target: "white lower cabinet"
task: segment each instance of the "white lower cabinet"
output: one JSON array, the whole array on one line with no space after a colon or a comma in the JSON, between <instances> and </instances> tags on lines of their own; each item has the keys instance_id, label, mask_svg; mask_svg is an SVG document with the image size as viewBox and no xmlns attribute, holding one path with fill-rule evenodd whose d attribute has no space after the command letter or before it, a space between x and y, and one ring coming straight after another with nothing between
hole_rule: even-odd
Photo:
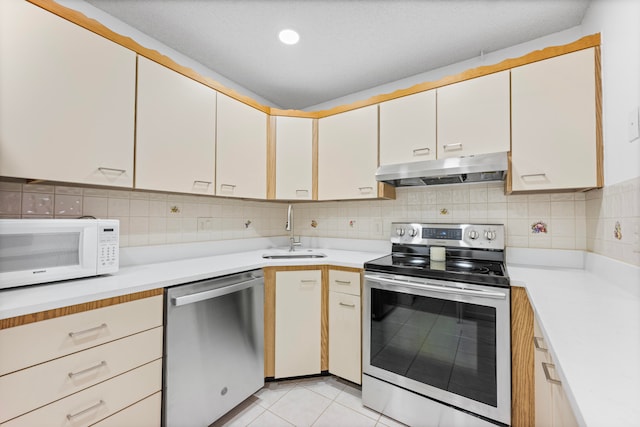
<instances>
[{"instance_id":1,"label":"white lower cabinet","mask_svg":"<svg viewBox=\"0 0 640 427\"><path fill-rule=\"evenodd\" d=\"M0 423L3 427L51 425L76 427L92 425L120 411L135 412L131 419L146 419L148 423L118 423L122 425L159 425L160 405L147 404L135 410L131 408L154 394L160 394L162 388L163 310L163 296L150 296L120 297L108 306L68 315L63 313L84 310L88 307L74 306L56 310L57 317L32 323L20 324L30 320L30 315L10 320L7 324L21 325L0 330L0 415ZM46 317L41 312L33 317Z\"/></svg>"},{"instance_id":2,"label":"white lower cabinet","mask_svg":"<svg viewBox=\"0 0 640 427\"><path fill-rule=\"evenodd\" d=\"M337 270L329 270L329 372L335 375L361 385L362 366L361 361L361 313L360 286L361 280L360 273Z\"/></svg>"},{"instance_id":3,"label":"white lower cabinet","mask_svg":"<svg viewBox=\"0 0 640 427\"><path fill-rule=\"evenodd\" d=\"M534 321L534 336L535 356L534 360L535 364L534 371L535 393L535 425L538 427L578 427L578 423L572 410L565 391L561 382L557 377L557 373L555 367L555 363L552 358L549 344L542 334L541 329L536 318Z\"/></svg>"},{"instance_id":4,"label":"white lower cabinet","mask_svg":"<svg viewBox=\"0 0 640 427\"><path fill-rule=\"evenodd\" d=\"M321 270L302 270L298 271L276 271L275 310L275 378L282 378L307 375L320 374L321 368Z\"/></svg>"}]
</instances>

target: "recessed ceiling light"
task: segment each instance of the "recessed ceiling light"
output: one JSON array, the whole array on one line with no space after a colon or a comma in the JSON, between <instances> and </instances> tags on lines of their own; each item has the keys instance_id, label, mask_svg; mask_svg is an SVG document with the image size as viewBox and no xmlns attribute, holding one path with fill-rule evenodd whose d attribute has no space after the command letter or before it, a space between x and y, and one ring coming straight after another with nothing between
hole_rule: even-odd
<instances>
[{"instance_id":1,"label":"recessed ceiling light","mask_svg":"<svg viewBox=\"0 0 640 427\"><path fill-rule=\"evenodd\" d=\"M300 38L299 34L295 31L291 29L285 29L281 31L280 30L279 37L280 41L285 44L292 45L297 44Z\"/></svg>"}]
</instances>

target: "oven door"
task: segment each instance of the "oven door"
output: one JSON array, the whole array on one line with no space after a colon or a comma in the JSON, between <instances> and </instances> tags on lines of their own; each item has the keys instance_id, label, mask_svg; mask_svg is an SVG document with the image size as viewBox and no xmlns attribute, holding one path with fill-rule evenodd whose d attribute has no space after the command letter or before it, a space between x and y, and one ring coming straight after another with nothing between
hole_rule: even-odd
<instances>
[{"instance_id":1,"label":"oven door","mask_svg":"<svg viewBox=\"0 0 640 427\"><path fill-rule=\"evenodd\" d=\"M510 308L510 289L378 273L367 271L365 277L365 306L363 312L363 373L427 397L505 424L510 424L511 413Z\"/></svg>"}]
</instances>

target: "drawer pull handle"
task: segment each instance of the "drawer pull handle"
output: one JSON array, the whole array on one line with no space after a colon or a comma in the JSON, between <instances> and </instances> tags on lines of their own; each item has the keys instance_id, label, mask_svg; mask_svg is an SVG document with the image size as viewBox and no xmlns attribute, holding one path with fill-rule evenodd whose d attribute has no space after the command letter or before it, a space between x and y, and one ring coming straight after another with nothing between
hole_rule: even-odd
<instances>
[{"instance_id":1,"label":"drawer pull handle","mask_svg":"<svg viewBox=\"0 0 640 427\"><path fill-rule=\"evenodd\" d=\"M79 335L85 334L101 330L102 329L107 327L107 323L103 323L100 325L95 327L80 331L76 332L70 332L68 333L69 337L73 338Z\"/></svg>"},{"instance_id":2,"label":"drawer pull handle","mask_svg":"<svg viewBox=\"0 0 640 427\"><path fill-rule=\"evenodd\" d=\"M198 180L194 180L194 185L201 184L206 184L208 186L212 184L212 182L210 181Z\"/></svg>"},{"instance_id":3,"label":"drawer pull handle","mask_svg":"<svg viewBox=\"0 0 640 427\"><path fill-rule=\"evenodd\" d=\"M413 149L413 155L415 156L426 155L430 154L430 148L427 147L423 148Z\"/></svg>"},{"instance_id":4,"label":"drawer pull handle","mask_svg":"<svg viewBox=\"0 0 640 427\"><path fill-rule=\"evenodd\" d=\"M548 350L548 349L543 347L540 343L541 340L543 340L542 338L533 336L535 337L533 339L535 349L540 351L547 352Z\"/></svg>"},{"instance_id":5,"label":"drawer pull handle","mask_svg":"<svg viewBox=\"0 0 640 427\"><path fill-rule=\"evenodd\" d=\"M455 150L460 150L464 147L462 147L462 143L452 143L450 144L444 144L443 147L444 151Z\"/></svg>"},{"instance_id":6,"label":"drawer pull handle","mask_svg":"<svg viewBox=\"0 0 640 427\"><path fill-rule=\"evenodd\" d=\"M350 285L351 283L351 281L347 281L341 280L336 279L335 282L336 284L345 285Z\"/></svg>"},{"instance_id":7,"label":"drawer pull handle","mask_svg":"<svg viewBox=\"0 0 640 427\"><path fill-rule=\"evenodd\" d=\"M355 308L355 304L349 304L341 302L339 302L339 305L346 307Z\"/></svg>"},{"instance_id":8,"label":"drawer pull handle","mask_svg":"<svg viewBox=\"0 0 640 427\"><path fill-rule=\"evenodd\" d=\"M551 368L555 369L555 365L550 363L542 362L542 366L544 371L545 377L547 381L553 384L560 385L563 383L557 379L553 379L550 374L549 369L550 368Z\"/></svg>"},{"instance_id":9,"label":"drawer pull handle","mask_svg":"<svg viewBox=\"0 0 640 427\"><path fill-rule=\"evenodd\" d=\"M105 403L102 399L100 401L93 405L81 411L74 414L67 414L67 416L66 416L69 421L75 418L93 410L96 409Z\"/></svg>"},{"instance_id":10,"label":"drawer pull handle","mask_svg":"<svg viewBox=\"0 0 640 427\"><path fill-rule=\"evenodd\" d=\"M369 186L364 186L366 187L358 187L359 191L362 193L368 193L373 191L373 187Z\"/></svg>"},{"instance_id":11,"label":"drawer pull handle","mask_svg":"<svg viewBox=\"0 0 640 427\"><path fill-rule=\"evenodd\" d=\"M126 173L126 170L124 169L113 168L103 167L98 167L98 170L101 172L115 172L121 175L122 174Z\"/></svg>"},{"instance_id":12,"label":"drawer pull handle","mask_svg":"<svg viewBox=\"0 0 640 427\"><path fill-rule=\"evenodd\" d=\"M69 372L68 375L69 378L72 379L76 376L82 375L89 372L99 369L107 365L106 361L102 361L98 364L93 366L77 372Z\"/></svg>"},{"instance_id":13,"label":"drawer pull handle","mask_svg":"<svg viewBox=\"0 0 640 427\"><path fill-rule=\"evenodd\" d=\"M235 189L236 185L232 184L221 184L221 189L222 189L226 188L231 190Z\"/></svg>"},{"instance_id":14,"label":"drawer pull handle","mask_svg":"<svg viewBox=\"0 0 640 427\"><path fill-rule=\"evenodd\" d=\"M303 284L317 283L317 280L313 279L302 279L299 281Z\"/></svg>"}]
</instances>

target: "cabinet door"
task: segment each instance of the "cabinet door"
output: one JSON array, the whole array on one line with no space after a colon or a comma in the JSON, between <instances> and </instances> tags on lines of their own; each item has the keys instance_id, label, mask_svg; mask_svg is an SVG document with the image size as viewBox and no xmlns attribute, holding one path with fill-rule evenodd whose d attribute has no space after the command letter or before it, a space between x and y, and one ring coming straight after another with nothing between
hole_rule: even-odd
<instances>
[{"instance_id":1,"label":"cabinet door","mask_svg":"<svg viewBox=\"0 0 640 427\"><path fill-rule=\"evenodd\" d=\"M431 90L385 102L380 104L380 165L430 160L436 159L436 90Z\"/></svg>"},{"instance_id":2,"label":"cabinet door","mask_svg":"<svg viewBox=\"0 0 640 427\"><path fill-rule=\"evenodd\" d=\"M3 0L0 4L0 122L0 175L4 176L125 187L133 187L133 149L135 105L135 53L25 1L17 0Z\"/></svg>"},{"instance_id":3,"label":"cabinet door","mask_svg":"<svg viewBox=\"0 0 640 427\"><path fill-rule=\"evenodd\" d=\"M281 378L317 374L321 373L321 270L311 270L307 271L276 271L275 326L275 378Z\"/></svg>"},{"instance_id":4,"label":"cabinet door","mask_svg":"<svg viewBox=\"0 0 640 427\"><path fill-rule=\"evenodd\" d=\"M313 135L313 119L288 117L276 117L276 198L292 200L312 200L312 157Z\"/></svg>"},{"instance_id":5,"label":"cabinet door","mask_svg":"<svg viewBox=\"0 0 640 427\"><path fill-rule=\"evenodd\" d=\"M378 164L377 150L378 144L378 127L377 106L370 106L319 119L318 200L373 198L377 197L377 183L375 179L375 174Z\"/></svg>"},{"instance_id":6,"label":"cabinet door","mask_svg":"<svg viewBox=\"0 0 640 427\"><path fill-rule=\"evenodd\" d=\"M598 186L596 135L597 131L595 57L594 47L512 69L512 191L583 188Z\"/></svg>"},{"instance_id":7,"label":"cabinet door","mask_svg":"<svg viewBox=\"0 0 640 427\"><path fill-rule=\"evenodd\" d=\"M353 295L330 291L329 296L329 371L333 374L361 385L361 311L360 296Z\"/></svg>"},{"instance_id":8,"label":"cabinet door","mask_svg":"<svg viewBox=\"0 0 640 427\"><path fill-rule=\"evenodd\" d=\"M267 115L262 112L222 94L218 94L217 117L217 129L216 194L223 196L266 199L266 192Z\"/></svg>"},{"instance_id":9,"label":"cabinet door","mask_svg":"<svg viewBox=\"0 0 640 427\"><path fill-rule=\"evenodd\" d=\"M136 129L136 171L135 184L136 188L187 193L214 194L215 142L216 92L209 88L176 72L143 57L138 57L138 77Z\"/></svg>"},{"instance_id":10,"label":"cabinet door","mask_svg":"<svg viewBox=\"0 0 640 427\"><path fill-rule=\"evenodd\" d=\"M509 70L453 84L437 89L437 158L454 157L497 152L505 152L510 150L510 89Z\"/></svg>"}]
</instances>

